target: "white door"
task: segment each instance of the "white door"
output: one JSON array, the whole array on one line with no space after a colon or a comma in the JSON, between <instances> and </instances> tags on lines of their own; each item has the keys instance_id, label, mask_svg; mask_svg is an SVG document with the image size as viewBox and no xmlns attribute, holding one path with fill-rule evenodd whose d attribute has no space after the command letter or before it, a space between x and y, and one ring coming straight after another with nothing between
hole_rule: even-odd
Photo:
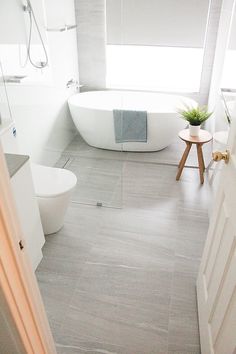
<instances>
[{"instance_id":1,"label":"white door","mask_svg":"<svg viewBox=\"0 0 236 354\"><path fill-rule=\"evenodd\" d=\"M202 354L236 354L236 124L233 122L229 137L228 148L230 155L229 162L225 164L222 172L207 237L199 272L197 283L197 288L199 319L200 334Z\"/></svg>"}]
</instances>

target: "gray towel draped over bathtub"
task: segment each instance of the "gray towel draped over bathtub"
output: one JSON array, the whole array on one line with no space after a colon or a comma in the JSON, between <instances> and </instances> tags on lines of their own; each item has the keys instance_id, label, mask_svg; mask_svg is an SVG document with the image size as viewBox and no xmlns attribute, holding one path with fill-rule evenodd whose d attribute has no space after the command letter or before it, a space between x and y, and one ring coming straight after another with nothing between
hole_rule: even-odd
<instances>
[{"instance_id":1,"label":"gray towel draped over bathtub","mask_svg":"<svg viewBox=\"0 0 236 354\"><path fill-rule=\"evenodd\" d=\"M115 135L115 139L116 143L133 142L147 142L147 112L145 111L118 110L113 110L114 125Z\"/></svg>"}]
</instances>

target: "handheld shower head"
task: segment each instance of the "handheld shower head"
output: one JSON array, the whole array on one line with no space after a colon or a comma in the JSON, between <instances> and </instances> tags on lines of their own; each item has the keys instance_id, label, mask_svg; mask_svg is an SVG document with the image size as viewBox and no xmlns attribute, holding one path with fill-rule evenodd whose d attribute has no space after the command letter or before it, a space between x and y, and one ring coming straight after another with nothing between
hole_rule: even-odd
<instances>
[{"instance_id":1,"label":"handheld shower head","mask_svg":"<svg viewBox=\"0 0 236 354\"><path fill-rule=\"evenodd\" d=\"M32 12L32 8L31 4L29 0L26 0L26 4L24 5L23 6L23 11L26 12L30 12L28 13Z\"/></svg>"},{"instance_id":2,"label":"handheld shower head","mask_svg":"<svg viewBox=\"0 0 236 354\"><path fill-rule=\"evenodd\" d=\"M46 67L48 64L48 57L46 48L37 22L32 5L30 0L26 0L26 5L23 6L23 10L28 13L29 19L29 35L27 47L27 55L26 64L28 60L32 65L33 66L38 69L42 69ZM34 62L31 57L31 45L32 35L32 31L33 21L34 23L44 52L45 57L45 61L40 60L39 62Z\"/></svg>"}]
</instances>

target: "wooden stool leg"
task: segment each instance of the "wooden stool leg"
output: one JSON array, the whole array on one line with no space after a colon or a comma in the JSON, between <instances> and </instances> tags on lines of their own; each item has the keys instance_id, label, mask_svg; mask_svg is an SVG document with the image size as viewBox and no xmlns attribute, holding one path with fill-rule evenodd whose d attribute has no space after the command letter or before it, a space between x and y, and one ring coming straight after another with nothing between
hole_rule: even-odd
<instances>
[{"instance_id":1,"label":"wooden stool leg","mask_svg":"<svg viewBox=\"0 0 236 354\"><path fill-rule=\"evenodd\" d=\"M182 171L183 169L188 156L192 145L192 143L186 142L187 146L186 146L185 150L181 159L178 168L179 166L178 174L177 172L176 178L177 182L179 180L182 173Z\"/></svg>"},{"instance_id":2,"label":"wooden stool leg","mask_svg":"<svg viewBox=\"0 0 236 354\"><path fill-rule=\"evenodd\" d=\"M203 155L202 148L203 144L201 144L201 146L200 153L203 167L204 172L206 168L205 169L205 164Z\"/></svg>"},{"instance_id":3,"label":"wooden stool leg","mask_svg":"<svg viewBox=\"0 0 236 354\"><path fill-rule=\"evenodd\" d=\"M200 180L202 185L204 182L204 175L203 175L205 167L204 164L203 156L202 151L202 146L201 144L197 144L197 152L198 158L199 170Z\"/></svg>"}]
</instances>

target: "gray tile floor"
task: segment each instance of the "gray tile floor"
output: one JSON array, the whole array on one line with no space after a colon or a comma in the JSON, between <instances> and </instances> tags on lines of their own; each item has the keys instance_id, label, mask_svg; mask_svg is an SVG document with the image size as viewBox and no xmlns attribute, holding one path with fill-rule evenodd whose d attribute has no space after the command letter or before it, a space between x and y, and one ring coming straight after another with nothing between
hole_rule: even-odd
<instances>
[{"instance_id":1,"label":"gray tile floor","mask_svg":"<svg viewBox=\"0 0 236 354\"><path fill-rule=\"evenodd\" d=\"M81 186L76 189L71 202L63 229L57 234L48 236L43 251L44 257L36 273L59 354L98 354L200 354L195 286L199 263L208 227L208 208L212 194L206 178L205 185L200 186L198 172L196 168L186 168L180 181L175 182L176 166L184 148L183 142L177 142L165 150L155 153L130 153L99 150L87 146L80 138L76 138L65 151L57 165L68 168L78 174ZM100 208L94 205L97 197L102 198L106 207ZM190 166L196 166L194 150L188 162ZM209 146L204 155L209 158Z\"/></svg>"}]
</instances>

